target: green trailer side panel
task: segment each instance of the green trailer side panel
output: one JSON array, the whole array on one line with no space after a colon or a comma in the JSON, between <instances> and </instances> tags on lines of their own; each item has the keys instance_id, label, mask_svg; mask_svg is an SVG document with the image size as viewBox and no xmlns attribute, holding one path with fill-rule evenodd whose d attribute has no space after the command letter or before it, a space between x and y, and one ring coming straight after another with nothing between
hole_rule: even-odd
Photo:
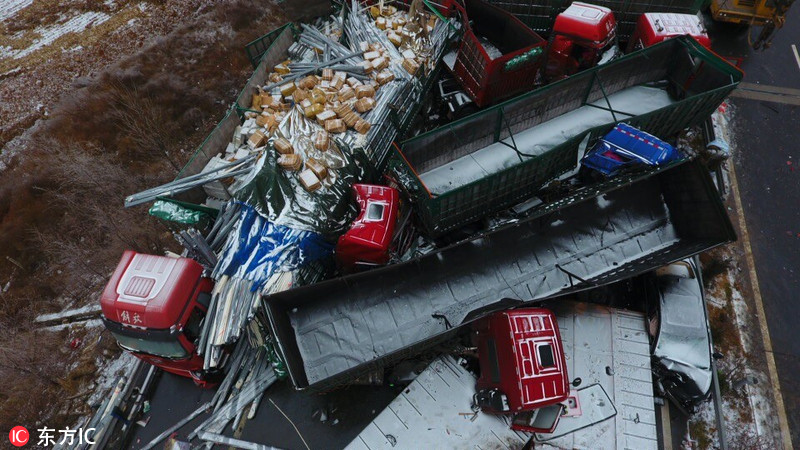
<instances>
[{"instance_id":1,"label":"green trailer side panel","mask_svg":"<svg viewBox=\"0 0 800 450\"><path fill-rule=\"evenodd\" d=\"M420 220L427 234L436 236L512 205L529 197L546 183L575 168L579 152L592 145L617 122L611 122L585 130L542 154L439 195L431 195L418 175L457 159L592 102L602 101L605 96L633 86L666 81L674 103L643 115L629 116L618 112L618 119L658 136L669 138L685 128L698 124L707 118L736 86L743 76L740 71L690 39L678 38L631 54L609 64L591 69L403 142L395 152L390 168L415 205Z\"/></svg>"}]
</instances>

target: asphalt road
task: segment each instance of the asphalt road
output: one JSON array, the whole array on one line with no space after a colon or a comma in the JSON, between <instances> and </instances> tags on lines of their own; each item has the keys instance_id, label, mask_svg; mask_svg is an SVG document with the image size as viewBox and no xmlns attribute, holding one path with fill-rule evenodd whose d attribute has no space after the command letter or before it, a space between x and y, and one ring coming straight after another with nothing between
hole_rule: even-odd
<instances>
[{"instance_id":1,"label":"asphalt road","mask_svg":"<svg viewBox=\"0 0 800 450\"><path fill-rule=\"evenodd\" d=\"M794 445L800 445L800 368L800 341L797 329L800 318L798 303L800 299L800 144L800 107L772 102L736 98L731 101L737 107L733 124L736 137L734 162L747 226L750 236L754 259L782 393ZM787 26L778 32L771 47L767 51L747 52L747 33L730 27L717 28L713 34L715 50L723 56L747 56L742 66L746 74L744 81L764 85L800 89L800 62L796 58L791 45L800 46L800 8L796 4L787 18Z\"/></svg>"},{"instance_id":2,"label":"asphalt road","mask_svg":"<svg viewBox=\"0 0 800 450\"><path fill-rule=\"evenodd\" d=\"M295 391L288 381L279 381L266 391L254 419L247 423L240 438L284 449L306 449L305 441L310 449L343 448L379 413L400 393L403 387L391 386L353 386L322 394L312 394ZM214 389L199 389L188 379L163 372L150 399L152 408L148 414L150 421L146 427L136 427L129 449L140 449L156 436L191 413L213 397ZM185 439L208 415L203 414L178 431L176 438ZM328 419L322 422L321 413L324 409ZM229 427L224 434L233 435ZM154 448L164 448L162 443Z\"/></svg>"}]
</instances>

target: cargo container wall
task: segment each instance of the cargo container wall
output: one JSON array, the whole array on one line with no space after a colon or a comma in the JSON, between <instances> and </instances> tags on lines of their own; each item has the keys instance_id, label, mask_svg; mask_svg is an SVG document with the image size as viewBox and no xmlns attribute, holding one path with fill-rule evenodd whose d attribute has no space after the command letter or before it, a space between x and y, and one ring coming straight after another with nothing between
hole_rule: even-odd
<instances>
[{"instance_id":1,"label":"cargo container wall","mask_svg":"<svg viewBox=\"0 0 800 450\"><path fill-rule=\"evenodd\" d=\"M619 0L593 0L588 3L610 8L614 13L618 23L618 36L623 41L629 39L635 27L636 22L641 14L648 12L681 13L695 14L705 8L705 0L678 0L667 2L655 0L642 0L634 2ZM544 0L533 2L529 0L488 0L493 4L513 14L529 27L545 36L552 29L556 16L563 11L571 4L573 0Z\"/></svg>"},{"instance_id":2,"label":"cargo container wall","mask_svg":"<svg viewBox=\"0 0 800 450\"><path fill-rule=\"evenodd\" d=\"M592 143L619 122L626 122L659 137L668 138L685 128L700 123L712 113L741 80L742 73L689 38L677 38L631 54L611 63L591 69L408 140L395 147L395 157L391 163L392 171L415 205L420 220L427 235L437 236L514 204L530 196L547 182L576 167L579 151Z\"/></svg>"},{"instance_id":3,"label":"cargo container wall","mask_svg":"<svg viewBox=\"0 0 800 450\"><path fill-rule=\"evenodd\" d=\"M467 240L414 260L279 293L266 299L271 327L296 388L327 389L381 366L415 354L452 337L455 328L494 310L617 281L647 271L735 239L733 228L707 171L699 162L678 162L649 177L626 175L583 189L542 208L524 220Z\"/></svg>"},{"instance_id":4,"label":"cargo container wall","mask_svg":"<svg viewBox=\"0 0 800 450\"><path fill-rule=\"evenodd\" d=\"M466 0L463 7L456 2L452 3L460 13L465 29L458 51L453 70L457 79L479 107L487 106L530 89L544 59L543 53L547 44L545 40L509 13L483 0Z\"/></svg>"}]
</instances>

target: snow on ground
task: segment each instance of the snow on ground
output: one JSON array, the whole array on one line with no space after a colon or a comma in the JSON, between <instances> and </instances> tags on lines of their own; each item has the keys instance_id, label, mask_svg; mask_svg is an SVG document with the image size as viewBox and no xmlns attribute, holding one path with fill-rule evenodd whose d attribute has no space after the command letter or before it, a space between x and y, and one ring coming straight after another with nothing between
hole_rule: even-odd
<instances>
[{"instance_id":1,"label":"snow on ground","mask_svg":"<svg viewBox=\"0 0 800 450\"><path fill-rule=\"evenodd\" d=\"M21 49L14 49L8 46L0 47L0 58L9 58L18 59L26 56L41 48L51 44L61 37L69 33L81 33L90 26L96 26L104 22L110 18L110 15L100 12L88 12L75 16L63 23L37 28L32 32L39 35L39 38L34 40L27 48Z\"/></svg>"},{"instance_id":2,"label":"snow on ground","mask_svg":"<svg viewBox=\"0 0 800 450\"><path fill-rule=\"evenodd\" d=\"M97 373L98 375L95 381L96 385L87 403L91 405L99 403L103 396L109 395L120 375L127 374L136 361L136 357L128 352L122 352L118 358L109 360L99 357L96 362L98 369Z\"/></svg>"},{"instance_id":3,"label":"snow on ground","mask_svg":"<svg viewBox=\"0 0 800 450\"><path fill-rule=\"evenodd\" d=\"M60 324L42 328L42 330L55 332L67 329L74 325L81 325L87 328L99 328L103 326L103 323L101 319L92 319L87 321Z\"/></svg>"},{"instance_id":4,"label":"snow on ground","mask_svg":"<svg viewBox=\"0 0 800 450\"><path fill-rule=\"evenodd\" d=\"M78 315L93 312L98 312L101 310L99 303L94 302L82 307L63 311L57 313L43 314L36 317L34 322L43 322L64 319Z\"/></svg>"},{"instance_id":5,"label":"snow on ground","mask_svg":"<svg viewBox=\"0 0 800 450\"><path fill-rule=\"evenodd\" d=\"M15 15L19 11L33 3L33 0L2 0L0 3L0 22L1 22Z\"/></svg>"}]
</instances>

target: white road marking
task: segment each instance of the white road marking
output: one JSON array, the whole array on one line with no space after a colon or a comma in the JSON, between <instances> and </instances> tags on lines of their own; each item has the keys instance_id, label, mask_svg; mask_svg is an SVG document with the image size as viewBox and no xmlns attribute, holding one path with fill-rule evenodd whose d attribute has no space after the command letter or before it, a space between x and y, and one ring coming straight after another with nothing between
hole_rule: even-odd
<instances>
[{"instance_id":1,"label":"white road marking","mask_svg":"<svg viewBox=\"0 0 800 450\"><path fill-rule=\"evenodd\" d=\"M800 56L798 53L797 46L794 44L791 45L794 55L794 56L798 65L798 68L800 68Z\"/></svg>"}]
</instances>

